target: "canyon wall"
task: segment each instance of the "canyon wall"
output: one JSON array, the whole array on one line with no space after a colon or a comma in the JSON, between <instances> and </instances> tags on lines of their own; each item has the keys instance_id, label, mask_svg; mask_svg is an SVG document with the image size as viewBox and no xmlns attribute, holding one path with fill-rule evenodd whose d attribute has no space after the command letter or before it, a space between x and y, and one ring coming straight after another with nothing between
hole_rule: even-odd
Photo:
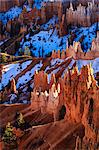
<instances>
[{"instance_id":1,"label":"canyon wall","mask_svg":"<svg viewBox=\"0 0 99 150\"><path fill-rule=\"evenodd\" d=\"M12 7L16 5L16 6L20 6L26 1L24 0L0 0L0 12L6 12L7 11Z\"/></svg>"},{"instance_id":2,"label":"canyon wall","mask_svg":"<svg viewBox=\"0 0 99 150\"><path fill-rule=\"evenodd\" d=\"M97 22L99 21L99 13L98 15L99 7L93 2L88 2L87 5L89 6L86 6L88 7L82 6L80 3L79 6L77 6L77 10L74 10L72 3L70 3L70 8L66 10L66 14L67 26L68 24L77 25L86 26L90 26L92 23Z\"/></svg>"}]
</instances>

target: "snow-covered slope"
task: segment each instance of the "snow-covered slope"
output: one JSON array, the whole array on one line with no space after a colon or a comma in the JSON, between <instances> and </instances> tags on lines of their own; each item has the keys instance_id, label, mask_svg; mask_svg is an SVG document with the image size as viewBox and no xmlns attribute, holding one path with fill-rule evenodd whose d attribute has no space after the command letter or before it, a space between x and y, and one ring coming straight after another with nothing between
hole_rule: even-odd
<instances>
[{"instance_id":1,"label":"snow-covered slope","mask_svg":"<svg viewBox=\"0 0 99 150\"><path fill-rule=\"evenodd\" d=\"M20 7L14 6L16 7L11 8L11 9L4 13L0 13L0 21L4 22L2 23L5 24L8 22L8 21L13 19L19 16L22 11L22 8Z\"/></svg>"},{"instance_id":2,"label":"snow-covered slope","mask_svg":"<svg viewBox=\"0 0 99 150\"><path fill-rule=\"evenodd\" d=\"M25 69L27 69L27 72L17 79L19 80L16 81L16 85L18 89L19 88L24 85L26 84L33 79L33 76L36 70L40 70L43 65L42 61L41 61L33 66L30 71L28 68L28 67L31 62L32 61L27 61L25 62L20 65L20 63L8 65L4 67L3 72L2 79L2 83L0 85L0 91L3 85L5 87L9 82L12 78L17 77L15 76L19 74ZM58 59L53 59L50 61L50 65L46 66L45 71L46 72L48 73L48 79L49 81L52 73L54 73L55 74L62 69L65 65L64 61L67 61L68 63L69 58L68 58L64 60L60 59L56 58ZM91 63L92 67L94 71L94 73L95 75L98 71L99 73L99 58L97 58L93 60L87 60L89 61L83 60L76 60L76 63L78 67L79 71L81 69L83 65L86 65ZM71 68L72 68L72 67L75 62L75 60L72 59L72 60L67 67L65 67L63 71L61 76L63 77L65 72L67 71L68 67Z\"/></svg>"},{"instance_id":3,"label":"snow-covered slope","mask_svg":"<svg viewBox=\"0 0 99 150\"><path fill-rule=\"evenodd\" d=\"M98 72L99 72L99 58L97 58L93 60L79 60L75 61L77 62L77 64L79 71L82 67L83 66L88 65L86 64L91 64L94 71L94 74Z\"/></svg>"},{"instance_id":4,"label":"snow-covered slope","mask_svg":"<svg viewBox=\"0 0 99 150\"><path fill-rule=\"evenodd\" d=\"M94 76L96 76L96 73L99 72L99 58L97 58L94 60L87 61L85 60L75 60L71 58L67 58L64 60L60 59L56 58L58 59L47 59L43 61L42 59L39 59L39 61L37 61L38 59L30 61L23 62L20 66L20 63L8 65L4 67L3 71L2 80L0 84L0 90L2 89L2 85L4 88L7 84L8 86L9 81L14 77L16 82L16 87L19 93L18 92L18 97L17 94L12 94L14 93L9 94L7 98L4 102L4 104L21 103L25 103L23 104L29 103L29 96L31 90L32 92L34 85L34 81L33 83L34 75L35 71L44 70L44 72L48 74L48 84L50 81L52 73L53 74L55 74L56 79L59 79L61 77L63 78L69 67L71 70L75 64L78 66L79 72L83 65L91 64L89 63L93 64L92 65ZM36 63L33 62L36 61Z\"/></svg>"},{"instance_id":5,"label":"snow-covered slope","mask_svg":"<svg viewBox=\"0 0 99 150\"><path fill-rule=\"evenodd\" d=\"M22 10L22 7L14 6L16 7L13 7L6 12L2 13L0 13L0 21L4 22L2 23L5 24L8 22L8 21L13 19L17 17L21 14ZM39 9L42 7L43 3L44 2L51 1L49 0L34 0L34 6L32 7L35 7ZM27 8L27 11L30 11L30 8L27 2L23 5L23 6Z\"/></svg>"},{"instance_id":6,"label":"snow-covered slope","mask_svg":"<svg viewBox=\"0 0 99 150\"><path fill-rule=\"evenodd\" d=\"M39 57L44 57L54 50L62 50L66 49L66 42L70 36L70 34L66 35L67 36L59 37L58 35L58 31L54 28L55 24L58 20L55 16L51 19L45 24L41 26L41 31L33 36L29 35L31 34L26 35L26 37L25 42L23 38L22 41L20 44L20 46L23 50L24 52L25 47L29 47L30 50L34 56ZM85 28L87 27L76 28L76 26L72 31L76 36L74 40L74 41L78 41L82 38L80 37L84 37L81 44L82 44L83 50L84 51L88 51L91 47L92 41L95 37L96 39L96 31L98 30L97 25L96 23L89 27ZM49 29L49 26L53 25L53 29Z\"/></svg>"},{"instance_id":7,"label":"snow-covered slope","mask_svg":"<svg viewBox=\"0 0 99 150\"><path fill-rule=\"evenodd\" d=\"M47 2L52 0L34 0L35 4L33 5L37 7L36 8L40 9L42 7L43 3L43 2Z\"/></svg>"},{"instance_id":8,"label":"snow-covered slope","mask_svg":"<svg viewBox=\"0 0 99 150\"><path fill-rule=\"evenodd\" d=\"M78 36L73 40L75 41L79 41L82 36L85 36L82 38L84 38L81 44L82 44L83 48L83 52L84 50L85 52L89 50L91 47L92 41L95 37L96 39L96 31L99 30L99 22L97 26L97 23L93 24L93 25L89 27L85 27L77 28L75 31L76 36Z\"/></svg>"},{"instance_id":9,"label":"snow-covered slope","mask_svg":"<svg viewBox=\"0 0 99 150\"><path fill-rule=\"evenodd\" d=\"M19 87L19 86L23 85L30 81L32 78L36 70L40 70L40 69L42 66L42 62L40 62L40 63L35 65L31 70L26 72L26 74L25 74L21 77L18 79L17 83L16 87L17 86L18 89Z\"/></svg>"},{"instance_id":10,"label":"snow-covered slope","mask_svg":"<svg viewBox=\"0 0 99 150\"><path fill-rule=\"evenodd\" d=\"M48 31L41 31L37 34L33 36L27 35L26 37L27 41L25 42L24 43L24 39L21 43L22 48L24 51L25 47L29 47L30 48L33 55L37 57L44 57L48 54L54 50L56 50L56 51L60 49L61 50L65 49L66 47L66 36L58 38L60 37L57 35L57 31L52 29Z\"/></svg>"},{"instance_id":11,"label":"snow-covered slope","mask_svg":"<svg viewBox=\"0 0 99 150\"><path fill-rule=\"evenodd\" d=\"M7 65L3 68L3 72L2 79L0 85L0 91L2 89L2 85L4 88L9 82L9 81L22 71L26 68L28 67L28 65L33 61L27 61L21 64L19 63L15 64Z\"/></svg>"}]
</instances>

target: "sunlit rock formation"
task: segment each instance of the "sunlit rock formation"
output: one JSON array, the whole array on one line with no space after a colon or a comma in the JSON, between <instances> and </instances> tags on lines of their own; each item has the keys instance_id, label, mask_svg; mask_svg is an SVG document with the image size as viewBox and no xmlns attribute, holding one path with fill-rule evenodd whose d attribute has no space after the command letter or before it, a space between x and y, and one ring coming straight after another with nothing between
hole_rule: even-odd
<instances>
[{"instance_id":1,"label":"sunlit rock formation","mask_svg":"<svg viewBox=\"0 0 99 150\"><path fill-rule=\"evenodd\" d=\"M99 90L93 77L92 72L91 66L84 66L81 70L81 71L79 74L77 68L75 67L72 71L68 70L69 71L65 74L64 79L60 78L58 84L54 82L53 83L51 88L50 89L47 82L47 78L46 80L46 84L43 83L45 83L44 78L41 71L38 73L39 79L36 74L35 77L35 81L38 81L36 82L41 83L40 80L42 80L42 84L35 84L31 99L31 106L34 110L36 105L36 109L42 107L46 108L46 111L54 113L53 111L55 110L55 114L54 114L56 117L56 112L58 112L62 105L65 105L68 111L67 112L72 119L73 120L77 122L81 122L81 119L84 111L85 103L91 99L95 99L95 103L94 106L97 107L98 107L97 103L98 99ZM39 85L39 89L38 90L37 85ZM58 118L58 113L57 116L56 118ZM45 76L47 77L46 74Z\"/></svg>"}]
</instances>

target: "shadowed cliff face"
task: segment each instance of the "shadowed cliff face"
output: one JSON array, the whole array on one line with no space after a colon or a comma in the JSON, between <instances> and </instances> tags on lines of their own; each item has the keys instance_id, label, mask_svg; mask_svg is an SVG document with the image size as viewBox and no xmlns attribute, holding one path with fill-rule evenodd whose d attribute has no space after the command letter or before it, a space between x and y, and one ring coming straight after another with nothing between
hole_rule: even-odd
<instances>
[{"instance_id":1,"label":"shadowed cliff face","mask_svg":"<svg viewBox=\"0 0 99 150\"><path fill-rule=\"evenodd\" d=\"M0 12L4 12L8 10L12 7L16 5L18 6L22 5L25 1L26 0L0 0Z\"/></svg>"}]
</instances>

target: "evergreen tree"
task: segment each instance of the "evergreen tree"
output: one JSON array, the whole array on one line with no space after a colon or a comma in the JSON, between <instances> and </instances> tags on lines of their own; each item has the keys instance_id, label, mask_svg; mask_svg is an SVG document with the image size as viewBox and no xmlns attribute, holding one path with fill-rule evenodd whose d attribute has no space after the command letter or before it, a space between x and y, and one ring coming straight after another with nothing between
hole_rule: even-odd
<instances>
[{"instance_id":1,"label":"evergreen tree","mask_svg":"<svg viewBox=\"0 0 99 150\"><path fill-rule=\"evenodd\" d=\"M19 55L23 55L23 51L22 48L19 48L19 53L18 51Z\"/></svg>"},{"instance_id":2,"label":"evergreen tree","mask_svg":"<svg viewBox=\"0 0 99 150\"><path fill-rule=\"evenodd\" d=\"M16 137L13 132L13 125L12 127L9 121L8 124L6 126L5 132L3 136L3 140L4 142L9 144L12 143L16 142L17 138L16 140Z\"/></svg>"},{"instance_id":3,"label":"evergreen tree","mask_svg":"<svg viewBox=\"0 0 99 150\"><path fill-rule=\"evenodd\" d=\"M29 47L26 46L25 48L24 55L26 55L30 56L31 55Z\"/></svg>"},{"instance_id":4,"label":"evergreen tree","mask_svg":"<svg viewBox=\"0 0 99 150\"><path fill-rule=\"evenodd\" d=\"M1 57L2 63L3 63L7 62L7 58L5 54L4 53Z\"/></svg>"},{"instance_id":5,"label":"evergreen tree","mask_svg":"<svg viewBox=\"0 0 99 150\"><path fill-rule=\"evenodd\" d=\"M19 127L23 127L25 123L22 113L20 113L17 119L18 128Z\"/></svg>"}]
</instances>

